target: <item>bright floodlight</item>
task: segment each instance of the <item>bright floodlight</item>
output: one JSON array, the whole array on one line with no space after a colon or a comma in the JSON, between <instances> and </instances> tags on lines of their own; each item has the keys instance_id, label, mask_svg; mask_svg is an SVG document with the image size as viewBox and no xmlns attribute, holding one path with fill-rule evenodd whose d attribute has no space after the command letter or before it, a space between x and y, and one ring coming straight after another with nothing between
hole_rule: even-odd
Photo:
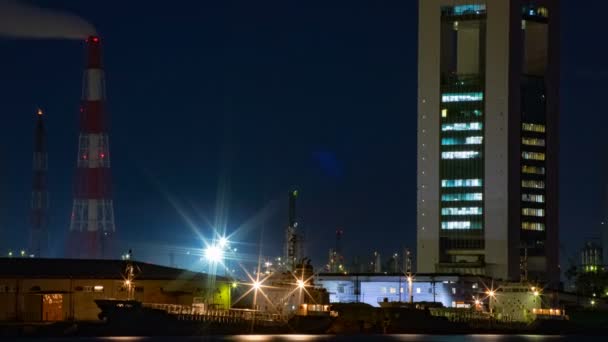
<instances>
[{"instance_id":1,"label":"bright floodlight","mask_svg":"<svg viewBox=\"0 0 608 342\"><path fill-rule=\"evenodd\" d=\"M221 261L223 257L223 253L222 249L217 246L213 245L208 247L207 247L204 252L205 259L208 261L213 262L219 262Z\"/></svg>"},{"instance_id":2,"label":"bright floodlight","mask_svg":"<svg viewBox=\"0 0 608 342\"><path fill-rule=\"evenodd\" d=\"M490 297L494 297L495 295L495 291L491 290L490 291L489 289L488 294Z\"/></svg>"},{"instance_id":3,"label":"bright floodlight","mask_svg":"<svg viewBox=\"0 0 608 342\"><path fill-rule=\"evenodd\" d=\"M534 296L539 296L539 291L535 291L533 292Z\"/></svg>"},{"instance_id":4,"label":"bright floodlight","mask_svg":"<svg viewBox=\"0 0 608 342\"><path fill-rule=\"evenodd\" d=\"M219 241L219 246L222 248L226 247L228 244L228 239L225 237L221 237Z\"/></svg>"},{"instance_id":5,"label":"bright floodlight","mask_svg":"<svg viewBox=\"0 0 608 342\"><path fill-rule=\"evenodd\" d=\"M300 288L304 288L305 286L305 285L304 281L300 280L297 280L297 286Z\"/></svg>"},{"instance_id":6,"label":"bright floodlight","mask_svg":"<svg viewBox=\"0 0 608 342\"><path fill-rule=\"evenodd\" d=\"M252 285L253 289L257 290L261 287L261 283L258 281L254 281Z\"/></svg>"}]
</instances>

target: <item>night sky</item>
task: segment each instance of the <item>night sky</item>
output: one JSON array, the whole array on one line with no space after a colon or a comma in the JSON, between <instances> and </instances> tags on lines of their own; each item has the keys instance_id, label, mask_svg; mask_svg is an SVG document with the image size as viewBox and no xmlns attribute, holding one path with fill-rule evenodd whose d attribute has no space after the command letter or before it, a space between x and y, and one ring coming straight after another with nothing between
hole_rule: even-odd
<instances>
[{"instance_id":1,"label":"night sky","mask_svg":"<svg viewBox=\"0 0 608 342\"><path fill-rule=\"evenodd\" d=\"M99 0L79 1L57 0L33 3L73 12L93 23L104 40L116 222L118 239L124 248L132 248L137 259L166 264L172 251L179 266L195 266L186 251L203 246L200 237L212 237L213 227L225 227L244 253L256 253L263 238L263 255L280 255L287 221L287 191L299 188L298 216L308 238L308 253L316 264L325 263L337 227L344 228L343 248L348 259L358 255L366 260L376 249L386 256L405 247L415 248L416 192L417 5L415 0L376 1L121 1ZM0 39L0 185L0 250L4 253L26 247L30 200L34 118L37 105L45 109L48 129L51 248L54 255L61 256L69 222L77 145L78 112L84 57L82 41L8 39ZM566 249L561 258L572 255L585 240L598 235L606 186L606 132L608 117L605 102L608 80L608 47L604 44L606 1L569 1L563 1L562 50L562 72L560 238Z\"/></svg>"}]
</instances>

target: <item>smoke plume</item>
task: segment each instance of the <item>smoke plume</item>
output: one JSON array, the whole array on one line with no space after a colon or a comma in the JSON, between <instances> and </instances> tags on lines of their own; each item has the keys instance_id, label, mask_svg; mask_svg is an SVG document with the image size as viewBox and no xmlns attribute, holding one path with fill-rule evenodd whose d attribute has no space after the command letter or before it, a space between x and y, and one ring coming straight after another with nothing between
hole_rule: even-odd
<instances>
[{"instance_id":1,"label":"smoke plume","mask_svg":"<svg viewBox=\"0 0 608 342\"><path fill-rule=\"evenodd\" d=\"M0 36L19 38L60 39L82 39L89 35L95 35L95 28L89 23L76 15L61 11L36 7L23 1L13 0L0 0Z\"/></svg>"}]
</instances>

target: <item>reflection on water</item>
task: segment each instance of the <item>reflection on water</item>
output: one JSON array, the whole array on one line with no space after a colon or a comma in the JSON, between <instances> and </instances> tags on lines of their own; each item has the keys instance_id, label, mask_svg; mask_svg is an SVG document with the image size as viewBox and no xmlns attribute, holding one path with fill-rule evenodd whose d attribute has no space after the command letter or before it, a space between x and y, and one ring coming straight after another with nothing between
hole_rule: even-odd
<instances>
[{"instance_id":1,"label":"reflection on water","mask_svg":"<svg viewBox=\"0 0 608 342\"><path fill-rule=\"evenodd\" d=\"M217 336L179 337L110 337L45 339L45 341L80 342L124 341L166 342L171 341L185 342L194 341L219 341L250 342L260 341L264 342L283 341L321 341L352 342L364 341L429 342L488 342L492 341L503 342L513 342L570 341L574 340L578 342L589 341L606 341L605 337L598 336L594 337L580 336L553 336L531 335L492 335L488 334L480 335L427 335L415 334L393 335L346 335L342 336L330 335L297 335L251 335Z\"/></svg>"}]
</instances>

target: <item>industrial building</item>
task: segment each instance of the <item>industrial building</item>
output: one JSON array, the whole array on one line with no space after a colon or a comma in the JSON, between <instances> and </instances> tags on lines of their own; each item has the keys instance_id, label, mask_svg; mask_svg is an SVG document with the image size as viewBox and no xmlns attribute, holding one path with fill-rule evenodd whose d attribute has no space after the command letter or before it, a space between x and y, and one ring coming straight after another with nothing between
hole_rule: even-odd
<instances>
[{"instance_id":1,"label":"industrial building","mask_svg":"<svg viewBox=\"0 0 608 342\"><path fill-rule=\"evenodd\" d=\"M316 276L314 283L328 290L330 303L365 303L379 308L381 302L434 302L441 303L446 307L471 307L474 303L476 298L486 297L486 291L491 285L491 280L483 277L451 274L418 274L411 278L411 287L407 275L395 273L380 274L376 273L323 273Z\"/></svg>"},{"instance_id":2,"label":"industrial building","mask_svg":"<svg viewBox=\"0 0 608 342\"><path fill-rule=\"evenodd\" d=\"M0 258L0 321L28 321L97 320L99 311L94 299L133 299L146 303L189 305L196 305L214 309L229 309L231 301L231 284L227 279L179 269L138 262L115 260L57 259L28 258ZM124 274L127 265L132 266L135 274L132 282L127 283Z\"/></svg>"},{"instance_id":3,"label":"industrial building","mask_svg":"<svg viewBox=\"0 0 608 342\"><path fill-rule=\"evenodd\" d=\"M417 223L417 272L472 274L512 281L524 280L549 282L554 288L559 285L558 253L558 132L559 108L559 0L485 0L473 1L445 0L419 0L419 17Z\"/></svg>"}]
</instances>

